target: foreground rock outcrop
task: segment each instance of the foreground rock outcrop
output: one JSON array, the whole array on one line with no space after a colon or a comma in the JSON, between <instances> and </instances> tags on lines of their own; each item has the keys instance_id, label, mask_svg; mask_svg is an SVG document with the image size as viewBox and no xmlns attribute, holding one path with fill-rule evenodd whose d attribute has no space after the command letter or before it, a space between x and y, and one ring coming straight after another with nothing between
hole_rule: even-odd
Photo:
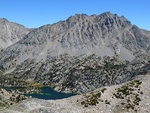
<instances>
[{"instance_id":1,"label":"foreground rock outcrop","mask_svg":"<svg viewBox=\"0 0 150 113\"><path fill-rule=\"evenodd\" d=\"M149 113L150 111L150 74L146 74L148 75L139 75L133 79L133 80L123 84L119 85L115 85L113 86L100 88L88 93L87 94L74 96L66 99L56 100L42 100L36 99L26 100L18 104L12 106L6 110L1 111L1 113L92 113L128 113L126 112L133 113Z\"/></svg>"},{"instance_id":2,"label":"foreground rock outcrop","mask_svg":"<svg viewBox=\"0 0 150 113\"><path fill-rule=\"evenodd\" d=\"M12 105L24 100L28 98L28 97L25 96L18 93L10 92L9 92L4 89L0 88L0 109L5 108L7 108Z\"/></svg>"}]
</instances>

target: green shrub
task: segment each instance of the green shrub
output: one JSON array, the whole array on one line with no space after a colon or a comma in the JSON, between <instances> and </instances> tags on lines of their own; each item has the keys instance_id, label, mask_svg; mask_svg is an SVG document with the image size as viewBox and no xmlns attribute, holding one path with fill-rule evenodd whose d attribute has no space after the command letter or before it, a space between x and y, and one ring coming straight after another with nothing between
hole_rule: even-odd
<instances>
[{"instance_id":1,"label":"green shrub","mask_svg":"<svg viewBox=\"0 0 150 113\"><path fill-rule=\"evenodd\" d=\"M108 89L104 88L100 90L102 91L100 92L104 93L105 89L106 90Z\"/></svg>"}]
</instances>

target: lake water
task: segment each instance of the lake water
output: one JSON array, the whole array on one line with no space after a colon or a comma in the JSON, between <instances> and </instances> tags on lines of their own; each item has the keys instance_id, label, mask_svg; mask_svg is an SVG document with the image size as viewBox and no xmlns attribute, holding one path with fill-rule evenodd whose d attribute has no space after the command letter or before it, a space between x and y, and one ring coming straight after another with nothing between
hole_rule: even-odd
<instances>
[{"instance_id":1,"label":"lake water","mask_svg":"<svg viewBox=\"0 0 150 113\"><path fill-rule=\"evenodd\" d=\"M38 94L23 94L26 96L33 96L31 97L36 98L48 100L52 100L61 99L73 96L74 94L75 96L75 94L58 92L54 90L49 87L41 87L41 92ZM1 88L3 88L7 90L14 89L14 90L17 89L22 89L25 87L0 87Z\"/></svg>"}]
</instances>

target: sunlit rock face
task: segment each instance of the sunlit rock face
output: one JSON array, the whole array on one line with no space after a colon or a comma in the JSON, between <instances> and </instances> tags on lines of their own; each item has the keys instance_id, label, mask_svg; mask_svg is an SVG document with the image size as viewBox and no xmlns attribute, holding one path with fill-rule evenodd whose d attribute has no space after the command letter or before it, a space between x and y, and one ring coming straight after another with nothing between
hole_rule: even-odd
<instances>
[{"instance_id":1,"label":"sunlit rock face","mask_svg":"<svg viewBox=\"0 0 150 113\"><path fill-rule=\"evenodd\" d=\"M0 48L3 49L4 49L15 43L19 40L23 38L23 37L29 33L30 29L26 28L23 26L16 23L10 22L6 19L5 18L1 18L0 21Z\"/></svg>"},{"instance_id":2,"label":"sunlit rock face","mask_svg":"<svg viewBox=\"0 0 150 113\"><path fill-rule=\"evenodd\" d=\"M28 58L35 59L45 59L49 56L57 56L63 54L69 54L73 56L96 54L100 56L114 56L118 55L122 58L130 61L135 58L135 53L140 52L145 52L149 51L150 45L150 32L139 29L137 26L133 25L123 16L120 17L115 14L111 14L110 11L99 15L88 16L84 14L78 14L74 16L69 17L67 20L63 21L50 25L46 25L39 28L32 30L28 35L28 29L26 29L22 26L18 25L15 27L16 24L9 25L5 25L4 30L9 34L8 36L12 38L13 37L15 41L21 40L9 48L8 47L2 56L2 60L6 59L11 57L12 60L24 61ZM10 31L15 31L17 35L12 36L12 32ZM1 23L8 23L6 20L2 19ZM7 40L7 46L13 43ZM7 29L12 27L14 29ZM23 40L21 38L24 36ZM3 29L0 31L3 32Z\"/></svg>"}]
</instances>

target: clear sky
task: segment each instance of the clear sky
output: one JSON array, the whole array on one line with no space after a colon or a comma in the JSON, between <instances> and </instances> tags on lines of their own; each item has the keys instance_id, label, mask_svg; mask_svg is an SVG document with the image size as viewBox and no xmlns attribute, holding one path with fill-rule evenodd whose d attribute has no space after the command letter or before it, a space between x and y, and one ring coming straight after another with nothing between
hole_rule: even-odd
<instances>
[{"instance_id":1,"label":"clear sky","mask_svg":"<svg viewBox=\"0 0 150 113\"><path fill-rule=\"evenodd\" d=\"M67 19L68 17L73 15L77 13L80 14L84 13L89 15L96 14L100 14L104 12L109 11L114 14L118 14L119 16L124 15L127 19L131 21L131 23L136 25L144 29L150 30L150 0L0 0L0 18L6 18L10 21L18 23L30 28L37 27L41 26L45 24L50 24L63 20Z\"/></svg>"}]
</instances>

